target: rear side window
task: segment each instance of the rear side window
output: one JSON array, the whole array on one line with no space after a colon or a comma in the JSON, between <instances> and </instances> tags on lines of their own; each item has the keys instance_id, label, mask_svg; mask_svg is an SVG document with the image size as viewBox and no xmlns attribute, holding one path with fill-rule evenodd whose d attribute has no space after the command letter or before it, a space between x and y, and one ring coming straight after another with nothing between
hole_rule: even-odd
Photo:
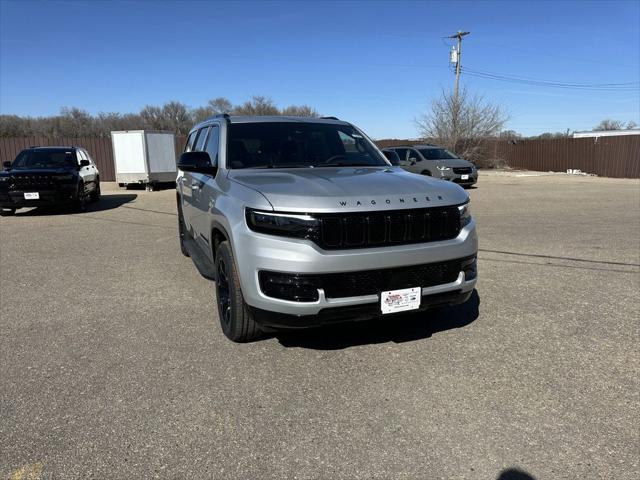
<instances>
[{"instance_id":1,"label":"rear side window","mask_svg":"<svg viewBox=\"0 0 640 480\"><path fill-rule=\"evenodd\" d=\"M212 126L210 129L208 140L207 139L205 150L209 155L211 159L211 166L218 166L219 135L219 128L216 126Z\"/></svg>"},{"instance_id":2,"label":"rear side window","mask_svg":"<svg viewBox=\"0 0 640 480\"><path fill-rule=\"evenodd\" d=\"M205 143L209 127L205 127L201 129L200 129L197 136L194 150L197 151L204 151Z\"/></svg>"}]
</instances>

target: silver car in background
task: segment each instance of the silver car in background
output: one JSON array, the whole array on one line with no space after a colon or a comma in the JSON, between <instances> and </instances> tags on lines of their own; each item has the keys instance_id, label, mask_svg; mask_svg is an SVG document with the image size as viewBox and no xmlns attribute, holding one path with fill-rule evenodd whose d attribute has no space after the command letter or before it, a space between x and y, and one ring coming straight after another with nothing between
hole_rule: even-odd
<instances>
[{"instance_id":1,"label":"silver car in background","mask_svg":"<svg viewBox=\"0 0 640 480\"><path fill-rule=\"evenodd\" d=\"M397 154L400 160L399 166L412 173L426 175L445 180L451 181L466 187L473 185L477 182L478 174L477 170L474 164L466 160L460 158L456 155L448 150L441 147L429 144L424 145L406 146L397 146L386 148L385 151L392 151Z\"/></svg>"}]
</instances>

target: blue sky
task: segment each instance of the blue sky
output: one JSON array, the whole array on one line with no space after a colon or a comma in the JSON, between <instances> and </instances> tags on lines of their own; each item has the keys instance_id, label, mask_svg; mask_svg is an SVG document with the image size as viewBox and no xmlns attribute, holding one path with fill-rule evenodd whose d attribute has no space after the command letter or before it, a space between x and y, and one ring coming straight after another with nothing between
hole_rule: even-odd
<instances>
[{"instance_id":1,"label":"blue sky","mask_svg":"<svg viewBox=\"0 0 640 480\"><path fill-rule=\"evenodd\" d=\"M224 96L237 104L256 94L269 96L280 106L307 103L327 115L334 115L356 123L375 138L404 138L417 136L414 120L444 88L452 88L454 77L449 68L449 41L442 38L460 29L472 32L464 41L462 65L472 69L538 79L581 84L634 82L640 79L640 1L514 2L213 2L77 1L37 2L0 0L0 112L32 116L56 114L62 106L76 106L92 112L136 112L148 104L160 104L174 99L196 107L215 97ZM640 123L640 93L637 88L629 91L590 91L531 86L463 76L461 81L469 90L505 107L511 117L506 127L528 135L548 131L589 129L605 117Z\"/></svg>"}]
</instances>

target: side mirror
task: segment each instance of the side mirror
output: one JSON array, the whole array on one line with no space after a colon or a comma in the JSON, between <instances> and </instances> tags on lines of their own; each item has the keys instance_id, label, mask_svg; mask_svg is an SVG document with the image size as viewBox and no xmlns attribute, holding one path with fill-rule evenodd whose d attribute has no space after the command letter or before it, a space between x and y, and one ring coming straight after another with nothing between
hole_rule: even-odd
<instances>
[{"instance_id":1,"label":"side mirror","mask_svg":"<svg viewBox=\"0 0 640 480\"><path fill-rule=\"evenodd\" d=\"M393 166L397 166L400 165L400 159L398 155L395 151L387 150L386 149L383 153L387 159Z\"/></svg>"},{"instance_id":2,"label":"side mirror","mask_svg":"<svg viewBox=\"0 0 640 480\"><path fill-rule=\"evenodd\" d=\"M3 167L8 170L11 168L11 162L9 161L4 161L3 163Z\"/></svg>"},{"instance_id":3,"label":"side mirror","mask_svg":"<svg viewBox=\"0 0 640 480\"><path fill-rule=\"evenodd\" d=\"M212 166L210 157L207 152L199 151L192 151L190 152L186 152L181 155L178 164L178 169L184 171L211 175L215 175L217 168Z\"/></svg>"},{"instance_id":4,"label":"side mirror","mask_svg":"<svg viewBox=\"0 0 640 480\"><path fill-rule=\"evenodd\" d=\"M412 164L414 164L419 161L419 159L415 157L410 157L409 160Z\"/></svg>"},{"instance_id":5,"label":"side mirror","mask_svg":"<svg viewBox=\"0 0 640 480\"><path fill-rule=\"evenodd\" d=\"M79 168L85 167L90 165L90 164L89 160L80 160L79 166L81 167Z\"/></svg>"}]
</instances>

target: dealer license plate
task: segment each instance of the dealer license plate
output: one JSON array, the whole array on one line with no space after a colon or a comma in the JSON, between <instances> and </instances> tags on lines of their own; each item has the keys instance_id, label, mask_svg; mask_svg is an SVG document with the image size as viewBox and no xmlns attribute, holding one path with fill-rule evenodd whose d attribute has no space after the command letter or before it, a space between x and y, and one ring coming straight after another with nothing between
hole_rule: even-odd
<instances>
[{"instance_id":1,"label":"dealer license plate","mask_svg":"<svg viewBox=\"0 0 640 480\"><path fill-rule=\"evenodd\" d=\"M25 192L24 194L24 198L27 200L36 200L40 198L39 196L39 192Z\"/></svg>"},{"instance_id":2,"label":"dealer license plate","mask_svg":"<svg viewBox=\"0 0 640 480\"><path fill-rule=\"evenodd\" d=\"M418 309L420 305L421 297L421 287L410 288L390 291L381 292L381 309L383 314L393 313Z\"/></svg>"},{"instance_id":3,"label":"dealer license plate","mask_svg":"<svg viewBox=\"0 0 640 480\"><path fill-rule=\"evenodd\" d=\"M461 174L461 179L463 180L467 180L469 179L469 175L467 174L463 174L462 176Z\"/></svg>"}]
</instances>

